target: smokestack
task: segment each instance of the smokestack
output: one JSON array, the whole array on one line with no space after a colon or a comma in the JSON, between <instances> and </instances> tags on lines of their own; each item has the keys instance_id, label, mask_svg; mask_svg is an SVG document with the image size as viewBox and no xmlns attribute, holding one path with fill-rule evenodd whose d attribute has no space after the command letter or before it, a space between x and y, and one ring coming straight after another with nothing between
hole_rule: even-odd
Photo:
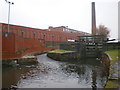
<instances>
[{"instance_id":1,"label":"smokestack","mask_svg":"<svg viewBox=\"0 0 120 90\"><path fill-rule=\"evenodd\" d=\"M95 6L95 2L92 2L92 35L96 35L96 19Z\"/></svg>"}]
</instances>

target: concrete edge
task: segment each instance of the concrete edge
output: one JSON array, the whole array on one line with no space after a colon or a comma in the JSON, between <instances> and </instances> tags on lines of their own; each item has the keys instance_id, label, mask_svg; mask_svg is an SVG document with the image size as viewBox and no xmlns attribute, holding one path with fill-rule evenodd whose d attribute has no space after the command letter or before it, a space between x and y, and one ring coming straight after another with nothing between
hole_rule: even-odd
<instances>
[{"instance_id":1,"label":"concrete edge","mask_svg":"<svg viewBox=\"0 0 120 90\"><path fill-rule=\"evenodd\" d=\"M113 82L116 81L116 83L118 79L110 79L110 76L109 77L108 75L108 80L107 80L105 85L104 88L107 89L106 87L107 87L109 81L110 81L114 84L116 85L116 88L120 88L117 86L118 83L117 84ZM111 56L107 53L105 53L111 62L112 59ZM109 69L109 75L110 75L111 71ZM109 68L111 69L111 63ZM109 88L108 87L108 89L109 89ZM114 87L114 89L115 89L115 88Z\"/></svg>"},{"instance_id":2,"label":"concrete edge","mask_svg":"<svg viewBox=\"0 0 120 90\"><path fill-rule=\"evenodd\" d=\"M104 53L108 56L109 60L112 60L111 56L107 53Z\"/></svg>"}]
</instances>

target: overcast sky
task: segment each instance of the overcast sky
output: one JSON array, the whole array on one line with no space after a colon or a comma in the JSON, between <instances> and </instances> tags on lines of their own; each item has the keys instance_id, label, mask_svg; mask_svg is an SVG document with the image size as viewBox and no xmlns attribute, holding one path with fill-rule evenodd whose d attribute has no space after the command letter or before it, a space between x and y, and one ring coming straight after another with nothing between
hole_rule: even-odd
<instances>
[{"instance_id":1,"label":"overcast sky","mask_svg":"<svg viewBox=\"0 0 120 90\"><path fill-rule=\"evenodd\" d=\"M10 22L10 24L20 25L22 26L31 27L35 28L46 29L50 26L56 27L59 26L67 26L70 28L86 32L91 33L91 2L94 1L95 1L96 9L96 23L98 27L101 23L110 29L110 38L118 38L118 1L120 0L8 0L14 2L14 5L11 5ZM3 23L7 23L8 21L8 4L4 1L6 0L0 0L0 22Z\"/></svg>"}]
</instances>

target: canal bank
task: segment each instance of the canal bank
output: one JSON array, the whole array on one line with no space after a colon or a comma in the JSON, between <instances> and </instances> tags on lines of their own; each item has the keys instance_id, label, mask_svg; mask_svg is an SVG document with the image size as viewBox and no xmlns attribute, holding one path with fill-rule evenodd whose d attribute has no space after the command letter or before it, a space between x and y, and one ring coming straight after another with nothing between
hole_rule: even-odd
<instances>
[{"instance_id":1,"label":"canal bank","mask_svg":"<svg viewBox=\"0 0 120 90\"><path fill-rule=\"evenodd\" d=\"M47 54L48 57L54 59L55 60L67 62L66 61L68 62L76 60L74 61L76 61L80 58L80 54L79 53L75 51L71 51L59 49L56 50L51 51L50 50Z\"/></svg>"},{"instance_id":2,"label":"canal bank","mask_svg":"<svg viewBox=\"0 0 120 90\"><path fill-rule=\"evenodd\" d=\"M2 66L3 68L7 68L19 66L26 65L26 66L29 65L33 65L38 64L37 55L45 54L45 53L49 51L44 51L44 52L30 53L27 54L21 57L17 58L16 58L2 59Z\"/></svg>"},{"instance_id":3,"label":"canal bank","mask_svg":"<svg viewBox=\"0 0 120 90\"><path fill-rule=\"evenodd\" d=\"M25 65L33 65L38 63L37 58L36 56L22 56L24 57L11 59L2 60L2 67L5 68L13 67Z\"/></svg>"},{"instance_id":4,"label":"canal bank","mask_svg":"<svg viewBox=\"0 0 120 90\"><path fill-rule=\"evenodd\" d=\"M110 65L109 76L107 82L105 86L105 88L120 88L119 86L120 82L120 69L118 68L120 63L120 59L119 54L120 50L116 49L117 50L111 50L104 52L108 54L110 61Z\"/></svg>"}]
</instances>

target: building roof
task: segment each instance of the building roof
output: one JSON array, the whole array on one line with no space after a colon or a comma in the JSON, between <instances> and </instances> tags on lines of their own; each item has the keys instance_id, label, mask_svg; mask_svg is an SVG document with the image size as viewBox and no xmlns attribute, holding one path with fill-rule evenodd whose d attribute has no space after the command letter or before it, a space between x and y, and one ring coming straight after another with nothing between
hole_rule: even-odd
<instances>
[{"instance_id":1,"label":"building roof","mask_svg":"<svg viewBox=\"0 0 120 90\"><path fill-rule=\"evenodd\" d=\"M116 40L118 39L112 41L111 39L111 41L107 41L107 43L116 43L120 42L120 40Z\"/></svg>"}]
</instances>

